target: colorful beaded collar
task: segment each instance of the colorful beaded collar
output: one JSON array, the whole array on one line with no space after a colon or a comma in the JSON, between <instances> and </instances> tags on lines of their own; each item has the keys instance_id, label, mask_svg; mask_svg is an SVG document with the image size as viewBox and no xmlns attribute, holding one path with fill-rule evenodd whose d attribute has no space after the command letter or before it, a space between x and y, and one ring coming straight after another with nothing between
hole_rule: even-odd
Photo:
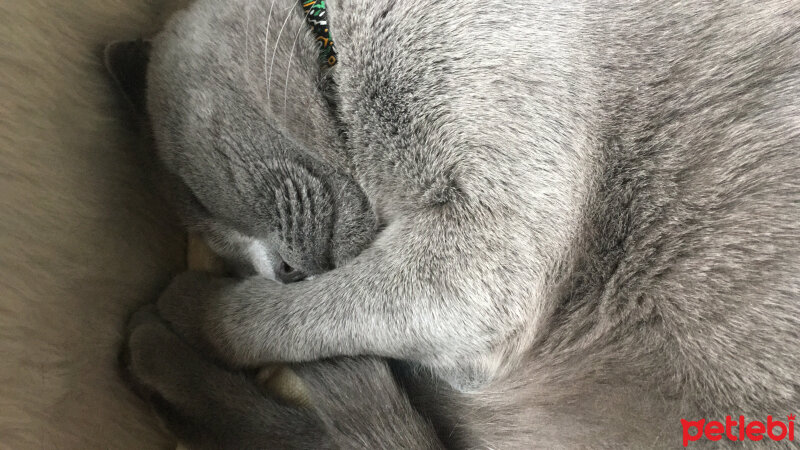
<instances>
[{"instance_id":1,"label":"colorful beaded collar","mask_svg":"<svg viewBox=\"0 0 800 450\"><path fill-rule=\"evenodd\" d=\"M323 64L332 67L337 63L337 57L333 40L331 36L325 0L299 0L306 15L306 20L312 28L313 32L316 37L316 42L320 44L320 59Z\"/></svg>"}]
</instances>

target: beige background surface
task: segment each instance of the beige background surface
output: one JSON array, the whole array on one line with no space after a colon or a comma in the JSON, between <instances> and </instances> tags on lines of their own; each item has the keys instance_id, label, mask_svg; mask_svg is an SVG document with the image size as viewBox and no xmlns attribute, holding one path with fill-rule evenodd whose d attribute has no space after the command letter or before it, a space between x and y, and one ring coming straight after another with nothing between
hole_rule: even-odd
<instances>
[{"instance_id":1,"label":"beige background surface","mask_svg":"<svg viewBox=\"0 0 800 450\"><path fill-rule=\"evenodd\" d=\"M161 432L140 401L127 390L117 376L115 363L125 316L135 305L152 299L184 262L183 236L154 192L138 158L136 136L126 124L123 108L103 72L99 56L105 41L137 37L156 30L175 1L159 0L0 0L0 449L129 449L174 448L174 442Z\"/></svg>"}]
</instances>

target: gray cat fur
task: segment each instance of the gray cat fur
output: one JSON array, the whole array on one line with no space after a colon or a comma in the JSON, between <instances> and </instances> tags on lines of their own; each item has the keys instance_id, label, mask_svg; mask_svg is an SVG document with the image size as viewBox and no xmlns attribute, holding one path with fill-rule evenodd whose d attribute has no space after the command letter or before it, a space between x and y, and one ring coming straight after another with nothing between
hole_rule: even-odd
<instances>
[{"instance_id":1,"label":"gray cat fur","mask_svg":"<svg viewBox=\"0 0 800 450\"><path fill-rule=\"evenodd\" d=\"M342 201L307 169L262 156L285 150L356 182L382 230L365 249L369 225L346 256L305 258L316 278L302 283L279 284L260 274L239 280L189 273L177 277L158 301L158 314L185 338L235 369L279 360L322 369L303 376L341 408L319 400L314 420L279 414L268 398L244 414L232 393L214 414L256 417L256 447L337 444L338 430L353 439L385 432L382 447L395 447L398 426L412 447L438 445L426 424L430 419L442 444L451 447L524 448L680 446L679 418L785 415L800 406L800 232L800 3L789 1L741 2L568 2L332 0L327 2L340 63L330 71L319 70L317 49L293 0L198 1L154 39L148 75L148 108L161 159L203 206L208 220L275 248L282 245L274 236L276 222L287 228L294 216L308 219L307 245L346 248L327 233ZM193 350L184 346L160 371L132 364L133 377L169 392L171 376L191 376L203 383L205 371L186 373ZM130 355L158 361L172 335L152 313L146 329L131 332ZM380 360L365 358L312 362L324 358L362 355L402 359L404 387L400 391ZM352 392L354 381L385 379L374 391ZM388 410L360 396L390 396L400 407ZM300 192L277 209L275 200L291 186ZM372 422L337 425L350 417L374 417ZM280 435L280 430L298 431L274 441L257 433ZM407 395L426 419L406 408Z\"/></svg>"}]
</instances>

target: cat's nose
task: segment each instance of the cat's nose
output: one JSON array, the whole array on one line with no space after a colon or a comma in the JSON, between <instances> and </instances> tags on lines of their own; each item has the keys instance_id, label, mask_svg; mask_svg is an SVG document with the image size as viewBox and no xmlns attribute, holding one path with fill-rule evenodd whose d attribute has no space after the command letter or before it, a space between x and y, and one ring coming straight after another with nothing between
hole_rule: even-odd
<instances>
[{"instance_id":1,"label":"cat's nose","mask_svg":"<svg viewBox=\"0 0 800 450\"><path fill-rule=\"evenodd\" d=\"M278 265L275 270L275 275L277 280L285 284L291 283L304 280L307 276L306 274L299 270L288 265L285 261L281 261Z\"/></svg>"}]
</instances>

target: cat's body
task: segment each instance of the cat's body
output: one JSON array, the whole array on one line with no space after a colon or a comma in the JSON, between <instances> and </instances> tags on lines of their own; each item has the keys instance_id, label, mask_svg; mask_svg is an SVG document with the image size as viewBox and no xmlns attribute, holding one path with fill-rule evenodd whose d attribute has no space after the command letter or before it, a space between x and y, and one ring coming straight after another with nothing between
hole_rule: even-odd
<instances>
[{"instance_id":1,"label":"cat's body","mask_svg":"<svg viewBox=\"0 0 800 450\"><path fill-rule=\"evenodd\" d=\"M280 285L262 276L221 280L190 274L178 278L159 301L159 313L179 332L234 366L252 366L271 361L301 362L330 357L369 355L399 359L446 382L405 375L413 403L432 420L442 443L456 447L680 446L680 418L785 415L800 407L800 275L800 5L791 1L675 3L668 2L338 1L327 3L340 64L320 75L315 45L293 0L224 2L201 1L175 19L155 41L149 72L149 112L163 162L183 181L212 220L263 242L293 214L309 218L315 229L337 230L346 206L368 218L355 194L314 202L325 188L289 188L268 179L264 151L290 151L354 180L377 216L382 231L366 249L306 262L320 275L307 282ZM372 408L368 400L355 409L376 419L359 430L365 435L391 429L424 446L436 445L424 421L409 408ZM349 413L325 411L325 396L346 390L353 373L323 361L330 370L316 409L328 435L360 436L342 424ZM375 373L399 405L408 405L379 360L362 360L364 373ZM277 223L270 217L283 194L301 209L288 207ZM361 250L372 228L363 225L355 242L329 237ZM308 429L297 442L280 441L284 446L317 443ZM275 418L273 428L293 429Z\"/></svg>"}]
</instances>

